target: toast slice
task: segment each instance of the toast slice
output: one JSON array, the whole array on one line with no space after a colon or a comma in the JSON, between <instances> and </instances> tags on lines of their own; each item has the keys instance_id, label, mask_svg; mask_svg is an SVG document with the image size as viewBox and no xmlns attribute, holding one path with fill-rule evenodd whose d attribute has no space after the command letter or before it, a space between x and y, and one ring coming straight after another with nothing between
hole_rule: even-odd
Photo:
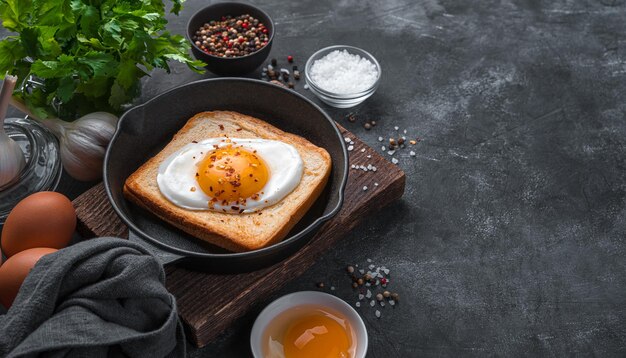
<instances>
[{"instance_id":1,"label":"toast slice","mask_svg":"<svg viewBox=\"0 0 626 358\"><path fill-rule=\"evenodd\" d=\"M331 158L326 150L315 145L300 136L285 132L257 118L230 111L214 111L199 113L190 119L177 133L161 152L149 160L127 178L124 187L124 195L130 201L148 210L172 225L198 238L231 251L239 252L253 250L268 246L283 239L310 208L323 190L327 182L331 168ZM296 188L281 201L258 212L237 214L212 211L197 211L185 209L174 205L161 194L157 182L158 167L170 155L192 141L200 141L204 139L224 136L243 138L261 138L281 141L295 147L301 157L304 164L302 179Z\"/></svg>"}]
</instances>

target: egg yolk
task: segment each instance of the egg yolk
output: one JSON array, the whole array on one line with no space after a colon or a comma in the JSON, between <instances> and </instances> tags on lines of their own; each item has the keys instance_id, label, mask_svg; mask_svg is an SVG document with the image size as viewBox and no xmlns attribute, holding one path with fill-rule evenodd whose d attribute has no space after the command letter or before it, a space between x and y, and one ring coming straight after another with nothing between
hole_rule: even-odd
<instances>
[{"instance_id":1,"label":"egg yolk","mask_svg":"<svg viewBox=\"0 0 626 358\"><path fill-rule=\"evenodd\" d=\"M349 350L352 344L351 339L345 327L334 319L322 313L303 317L294 322L287 330L284 337L283 342L285 357L288 358L296 357L301 358L335 358L337 357L346 358L350 357Z\"/></svg>"},{"instance_id":2,"label":"egg yolk","mask_svg":"<svg viewBox=\"0 0 626 358\"><path fill-rule=\"evenodd\" d=\"M209 196L220 201L235 202L239 202L242 200L258 198L258 194L268 181L269 171L264 161L254 153L244 149L231 146L217 149L208 153L205 157L199 164L196 178L201 189Z\"/></svg>"}]
</instances>

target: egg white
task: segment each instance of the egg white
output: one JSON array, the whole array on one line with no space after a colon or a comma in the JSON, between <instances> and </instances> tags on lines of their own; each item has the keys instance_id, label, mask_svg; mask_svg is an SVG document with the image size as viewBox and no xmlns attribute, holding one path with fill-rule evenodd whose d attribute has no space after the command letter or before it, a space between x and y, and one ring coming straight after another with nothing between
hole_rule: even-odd
<instances>
[{"instance_id":1,"label":"egg white","mask_svg":"<svg viewBox=\"0 0 626 358\"><path fill-rule=\"evenodd\" d=\"M291 145L276 140L230 138L231 143L226 142L227 138L211 138L195 143L190 143L170 155L159 167L157 178L157 183L160 191L170 202L179 207L191 210L209 210L225 212L238 212L242 210L246 213L254 212L278 203L298 186L303 174L304 168L303 162L297 150ZM208 153L214 150L216 145L220 148L231 144L235 147L240 147L251 152L256 151L256 155L260 157L267 165L269 175L267 183L258 194L258 200L248 199L245 205L233 202L223 206L220 201L209 207L208 203L212 198L204 193L200 187L195 177L200 163ZM236 206L240 210L235 210L231 206Z\"/></svg>"}]
</instances>

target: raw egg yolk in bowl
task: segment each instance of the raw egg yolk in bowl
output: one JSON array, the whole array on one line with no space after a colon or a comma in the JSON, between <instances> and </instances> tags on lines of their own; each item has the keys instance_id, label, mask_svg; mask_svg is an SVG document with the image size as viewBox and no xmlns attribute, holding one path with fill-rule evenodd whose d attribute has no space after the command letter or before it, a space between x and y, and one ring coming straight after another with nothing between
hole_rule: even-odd
<instances>
[{"instance_id":1,"label":"raw egg yolk in bowl","mask_svg":"<svg viewBox=\"0 0 626 358\"><path fill-rule=\"evenodd\" d=\"M265 358L277 358L281 357L288 358L346 358L355 357L356 339L355 334L347 319L343 318L340 314L325 307L305 305L289 309L277 316L267 328L265 334Z\"/></svg>"}]
</instances>

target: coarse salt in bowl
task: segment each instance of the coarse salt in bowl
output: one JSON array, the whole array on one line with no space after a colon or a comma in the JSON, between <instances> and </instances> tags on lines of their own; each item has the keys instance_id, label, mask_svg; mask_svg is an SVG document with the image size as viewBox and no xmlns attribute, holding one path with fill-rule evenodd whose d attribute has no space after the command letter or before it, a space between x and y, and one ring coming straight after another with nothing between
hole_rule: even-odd
<instances>
[{"instance_id":1,"label":"coarse salt in bowl","mask_svg":"<svg viewBox=\"0 0 626 358\"><path fill-rule=\"evenodd\" d=\"M374 93L378 87L381 76L381 67L377 60L369 53L356 47L341 45L337 45L324 48L313 54L308 60L305 67L305 79L311 91L324 102L336 108L350 108L362 103Z\"/></svg>"}]
</instances>

